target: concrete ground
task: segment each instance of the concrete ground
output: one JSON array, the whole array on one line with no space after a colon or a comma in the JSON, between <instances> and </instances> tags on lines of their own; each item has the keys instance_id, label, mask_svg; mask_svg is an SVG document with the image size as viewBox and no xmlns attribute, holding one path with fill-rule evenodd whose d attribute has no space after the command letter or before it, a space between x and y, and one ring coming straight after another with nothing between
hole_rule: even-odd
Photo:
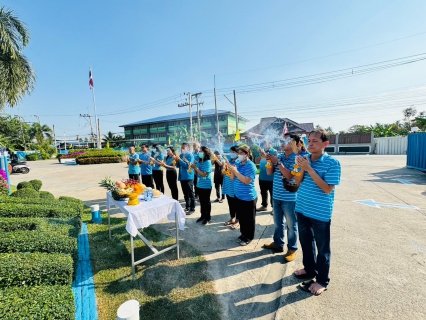
<instances>
[{"instance_id":1,"label":"concrete ground","mask_svg":"<svg viewBox=\"0 0 426 320\"><path fill-rule=\"evenodd\" d=\"M406 156L359 156L337 156L342 165L342 180L336 191L336 200L332 223L332 251L331 282L328 290L317 298L297 288L300 282L292 276L293 270L302 266L302 253L298 255L295 261L285 264L282 255L261 248L264 243L270 242L274 229L272 216L267 212L258 213L256 224L256 238L248 247L241 247L235 242L240 232L231 230L222 224L229 219L227 203L212 203L212 223L207 226L196 224L199 212L187 217L186 230L181 233L182 238L203 252L209 264L209 271L216 284L216 289L224 308L224 319L378 319L426 319L426 174L405 167ZM28 175L12 175L12 183L33 179L43 180L43 189L52 192L56 196L65 195L77 197L89 203L105 204L105 191L96 184L107 174L118 180L126 176L127 169L125 164L111 164L80 166L59 164L53 161L30 162L32 169ZM381 203L413 206L417 208L406 208L386 206L378 208L355 202L370 199ZM174 224L166 221L155 226L166 234L174 235ZM404 184L394 179L410 180L411 184ZM171 196L166 183L166 195Z\"/></svg>"}]
</instances>

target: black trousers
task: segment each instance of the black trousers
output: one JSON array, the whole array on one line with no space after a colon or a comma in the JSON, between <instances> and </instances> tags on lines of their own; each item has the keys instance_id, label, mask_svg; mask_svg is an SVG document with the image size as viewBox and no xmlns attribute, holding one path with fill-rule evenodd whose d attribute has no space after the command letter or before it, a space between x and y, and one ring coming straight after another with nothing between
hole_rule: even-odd
<instances>
[{"instance_id":1,"label":"black trousers","mask_svg":"<svg viewBox=\"0 0 426 320\"><path fill-rule=\"evenodd\" d=\"M220 193L222 192L220 191L223 191L223 181L219 183L215 183L215 187L216 195L217 199L225 199L225 195Z\"/></svg>"},{"instance_id":2,"label":"black trousers","mask_svg":"<svg viewBox=\"0 0 426 320\"><path fill-rule=\"evenodd\" d=\"M139 182L140 181L139 178L140 174L129 174L129 179L135 180Z\"/></svg>"},{"instance_id":3,"label":"black trousers","mask_svg":"<svg viewBox=\"0 0 426 320\"><path fill-rule=\"evenodd\" d=\"M193 179L194 183L194 192L195 196L198 196L198 187L197 189L198 175L196 174L194 174L194 181Z\"/></svg>"},{"instance_id":4,"label":"black trousers","mask_svg":"<svg viewBox=\"0 0 426 320\"><path fill-rule=\"evenodd\" d=\"M240 230L242 235L249 240L253 240L255 232L255 226L256 208L257 198L253 200L247 201L236 198L236 205L237 215L240 225Z\"/></svg>"},{"instance_id":5,"label":"black trousers","mask_svg":"<svg viewBox=\"0 0 426 320\"><path fill-rule=\"evenodd\" d=\"M154 188L153 179L152 180L152 175L142 175L142 183L147 187L149 187Z\"/></svg>"},{"instance_id":6,"label":"black trousers","mask_svg":"<svg viewBox=\"0 0 426 320\"><path fill-rule=\"evenodd\" d=\"M201 217L208 221L212 220L211 219L211 200L210 202L211 189L198 188L198 194L199 198L200 206Z\"/></svg>"},{"instance_id":7,"label":"black trousers","mask_svg":"<svg viewBox=\"0 0 426 320\"><path fill-rule=\"evenodd\" d=\"M193 180L180 180L182 191L183 192L186 205L185 208L191 210L195 210L195 199L193 185Z\"/></svg>"},{"instance_id":8,"label":"black trousers","mask_svg":"<svg viewBox=\"0 0 426 320\"><path fill-rule=\"evenodd\" d=\"M172 197L173 199L178 200L178 195L177 178L177 174L176 170L167 170L166 173L166 179L168 184L171 191Z\"/></svg>"},{"instance_id":9,"label":"black trousers","mask_svg":"<svg viewBox=\"0 0 426 320\"><path fill-rule=\"evenodd\" d=\"M269 190L271 207L273 206L273 181L259 180L260 191L261 193L262 201L261 205L265 207L269 206L268 205L268 192Z\"/></svg>"},{"instance_id":10,"label":"black trousers","mask_svg":"<svg viewBox=\"0 0 426 320\"><path fill-rule=\"evenodd\" d=\"M236 218L236 199L235 197L231 197L228 195L226 195L227 200L230 214L231 218L232 219Z\"/></svg>"},{"instance_id":11,"label":"black trousers","mask_svg":"<svg viewBox=\"0 0 426 320\"><path fill-rule=\"evenodd\" d=\"M163 171L161 170L153 170L153 177L155 184L155 188L160 191L164 194L164 188L163 175Z\"/></svg>"}]
</instances>

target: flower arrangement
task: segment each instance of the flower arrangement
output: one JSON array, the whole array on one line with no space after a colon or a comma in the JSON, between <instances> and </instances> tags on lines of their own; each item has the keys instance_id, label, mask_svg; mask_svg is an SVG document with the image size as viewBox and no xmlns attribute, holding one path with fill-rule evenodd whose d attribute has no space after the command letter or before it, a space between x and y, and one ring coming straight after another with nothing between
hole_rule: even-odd
<instances>
[{"instance_id":1,"label":"flower arrangement","mask_svg":"<svg viewBox=\"0 0 426 320\"><path fill-rule=\"evenodd\" d=\"M129 198L128 205L135 205L139 204L138 196L146 191L146 187L144 184L140 184L138 181L130 179L123 179L120 181L115 181L110 177L105 177L99 184L100 186L105 188L109 191L111 191L111 194L114 200L121 200L125 198Z\"/></svg>"},{"instance_id":2,"label":"flower arrangement","mask_svg":"<svg viewBox=\"0 0 426 320\"><path fill-rule=\"evenodd\" d=\"M231 176L231 172L227 165L225 165L227 164L223 165L222 174L227 176L229 177Z\"/></svg>"}]
</instances>

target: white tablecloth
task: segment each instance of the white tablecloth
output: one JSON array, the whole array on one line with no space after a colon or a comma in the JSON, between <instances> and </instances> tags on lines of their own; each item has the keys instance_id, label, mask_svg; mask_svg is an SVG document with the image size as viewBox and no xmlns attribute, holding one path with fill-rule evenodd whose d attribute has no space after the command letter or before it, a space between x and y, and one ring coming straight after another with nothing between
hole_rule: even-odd
<instances>
[{"instance_id":1,"label":"white tablecloth","mask_svg":"<svg viewBox=\"0 0 426 320\"><path fill-rule=\"evenodd\" d=\"M135 206L127 206L127 201L118 201L114 200L108 191L106 204L108 209L115 205L120 208L122 212L126 214L127 220L126 228L127 232L133 236L137 236L137 230L147 227L152 224L156 223L166 217L168 220L175 221L175 214L177 211L179 229L184 230L186 215L178 201L163 195L159 197L155 198L151 201L145 201L140 198L140 204Z\"/></svg>"}]
</instances>

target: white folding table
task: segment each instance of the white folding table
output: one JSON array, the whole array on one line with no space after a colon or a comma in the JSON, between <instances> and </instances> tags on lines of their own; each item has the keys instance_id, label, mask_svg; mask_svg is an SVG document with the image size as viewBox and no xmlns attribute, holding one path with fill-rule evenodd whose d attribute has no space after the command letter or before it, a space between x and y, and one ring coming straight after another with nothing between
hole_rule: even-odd
<instances>
[{"instance_id":1,"label":"white folding table","mask_svg":"<svg viewBox=\"0 0 426 320\"><path fill-rule=\"evenodd\" d=\"M127 220L126 227L127 232L130 234L131 252L132 275L134 280L136 279L135 274L135 266L143 262L168 251L174 248L177 248L177 257L179 260L179 229L184 230L186 216L179 202L169 197L163 195L159 197L155 198L151 201L144 201L142 196L140 196L140 204L133 206L128 206L126 201L117 201L113 199L110 192L107 192L106 201L108 216L109 239L111 240L111 230L124 226L122 225L111 227L110 222L110 208L114 206L118 207L126 216ZM175 220L176 226L176 244L160 251L159 251L137 230L147 227L152 224L156 223L164 218L168 218L170 220ZM135 261L134 252L134 239L137 235L154 253L142 259Z\"/></svg>"}]
</instances>

